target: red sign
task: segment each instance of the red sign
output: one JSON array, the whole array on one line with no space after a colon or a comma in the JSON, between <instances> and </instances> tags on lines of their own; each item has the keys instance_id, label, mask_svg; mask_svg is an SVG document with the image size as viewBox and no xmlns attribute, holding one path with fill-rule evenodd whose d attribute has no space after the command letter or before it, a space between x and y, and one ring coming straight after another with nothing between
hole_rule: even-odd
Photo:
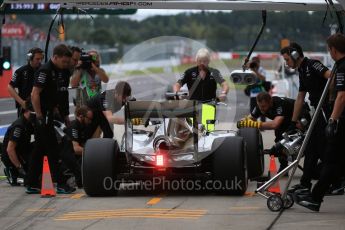
<instances>
[{"instance_id":1,"label":"red sign","mask_svg":"<svg viewBox=\"0 0 345 230\"><path fill-rule=\"evenodd\" d=\"M6 24L2 26L2 31L1 29L2 35L2 37L13 38L18 38L22 39L25 38L26 31L25 30L25 25L21 24Z\"/></svg>"}]
</instances>

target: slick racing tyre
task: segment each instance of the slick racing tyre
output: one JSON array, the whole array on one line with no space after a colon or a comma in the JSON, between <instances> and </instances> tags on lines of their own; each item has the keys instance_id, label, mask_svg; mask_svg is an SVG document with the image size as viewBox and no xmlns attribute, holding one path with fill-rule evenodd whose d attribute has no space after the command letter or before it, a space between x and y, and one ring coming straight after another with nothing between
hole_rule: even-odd
<instances>
[{"instance_id":1,"label":"slick racing tyre","mask_svg":"<svg viewBox=\"0 0 345 230\"><path fill-rule=\"evenodd\" d=\"M264 170L264 164L263 143L261 134L259 130L255 128L240 128L238 134L239 136L243 137L246 147L247 157L247 161L248 175L249 179L253 179L254 178L259 177L263 174Z\"/></svg>"},{"instance_id":2,"label":"slick racing tyre","mask_svg":"<svg viewBox=\"0 0 345 230\"><path fill-rule=\"evenodd\" d=\"M116 194L116 186L114 186L115 181L116 177L116 160L118 156L119 152L119 148L116 140L108 138L95 138L87 141L84 150L82 164L82 174L83 186L86 194L90 196L107 196Z\"/></svg>"},{"instance_id":3,"label":"slick racing tyre","mask_svg":"<svg viewBox=\"0 0 345 230\"><path fill-rule=\"evenodd\" d=\"M248 183L246 160L243 138L237 136L233 137L218 138L214 141L212 146L213 156L213 174L214 190L221 193L237 195L243 195L247 189Z\"/></svg>"}]
</instances>

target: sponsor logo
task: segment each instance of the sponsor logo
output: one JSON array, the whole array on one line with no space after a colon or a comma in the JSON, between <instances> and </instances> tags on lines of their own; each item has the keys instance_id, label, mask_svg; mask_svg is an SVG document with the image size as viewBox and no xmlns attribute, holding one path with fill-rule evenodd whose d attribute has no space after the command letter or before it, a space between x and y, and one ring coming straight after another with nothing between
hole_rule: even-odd
<instances>
[{"instance_id":1,"label":"sponsor logo","mask_svg":"<svg viewBox=\"0 0 345 230\"><path fill-rule=\"evenodd\" d=\"M322 72L324 68L323 64L318 62L317 62L313 64L314 69L320 72Z\"/></svg>"},{"instance_id":2,"label":"sponsor logo","mask_svg":"<svg viewBox=\"0 0 345 230\"><path fill-rule=\"evenodd\" d=\"M276 111L278 115L281 115L283 111L282 107L280 106L278 107L277 107Z\"/></svg>"},{"instance_id":3,"label":"sponsor logo","mask_svg":"<svg viewBox=\"0 0 345 230\"><path fill-rule=\"evenodd\" d=\"M47 74L43 72L40 72L38 76L38 82L42 84L44 84L46 82Z\"/></svg>"},{"instance_id":4,"label":"sponsor logo","mask_svg":"<svg viewBox=\"0 0 345 230\"><path fill-rule=\"evenodd\" d=\"M16 127L13 134L14 137L19 138L21 135L21 128L17 127Z\"/></svg>"},{"instance_id":5,"label":"sponsor logo","mask_svg":"<svg viewBox=\"0 0 345 230\"><path fill-rule=\"evenodd\" d=\"M17 78L17 73L15 72L12 77L12 82L16 82Z\"/></svg>"},{"instance_id":6,"label":"sponsor logo","mask_svg":"<svg viewBox=\"0 0 345 230\"><path fill-rule=\"evenodd\" d=\"M73 138L78 139L78 131L76 129L72 129L72 134Z\"/></svg>"}]
</instances>

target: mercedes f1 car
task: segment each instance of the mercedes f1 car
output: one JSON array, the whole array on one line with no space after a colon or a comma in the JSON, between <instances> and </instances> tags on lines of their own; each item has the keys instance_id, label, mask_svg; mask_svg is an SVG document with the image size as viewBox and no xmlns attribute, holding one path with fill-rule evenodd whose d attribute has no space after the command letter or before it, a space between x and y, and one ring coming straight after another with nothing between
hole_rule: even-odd
<instances>
[{"instance_id":1,"label":"mercedes f1 car","mask_svg":"<svg viewBox=\"0 0 345 230\"><path fill-rule=\"evenodd\" d=\"M203 104L190 100L160 101L130 101L125 106L125 133L119 146L116 140L103 138L88 140L84 148L82 167L84 191L91 196L115 195L119 187L113 186L114 182L139 181L151 180L156 177L163 177L168 180L178 179L200 179L204 182L217 182L217 186L211 187L218 192L241 195L245 193L248 184L248 180L262 175L264 168L262 137L259 131L253 128L245 128L238 131L226 130L215 130L215 121L216 103L207 103ZM131 121L134 117L143 119L144 123L138 126L134 126Z\"/></svg>"}]
</instances>

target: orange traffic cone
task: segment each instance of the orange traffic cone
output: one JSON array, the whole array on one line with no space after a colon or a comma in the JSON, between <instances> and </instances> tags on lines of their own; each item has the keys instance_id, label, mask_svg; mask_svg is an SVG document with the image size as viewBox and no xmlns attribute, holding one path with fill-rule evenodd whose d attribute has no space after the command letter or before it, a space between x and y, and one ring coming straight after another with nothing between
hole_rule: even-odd
<instances>
[{"instance_id":1,"label":"orange traffic cone","mask_svg":"<svg viewBox=\"0 0 345 230\"><path fill-rule=\"evenodd\" d=\"M269 171L271 178L275 176L277 173L277 169L276 165L275 158L274 156L270 156L270 160ZM275 193L281 194L279 193L281 193L280 188L279 182L278 180L268 188L268 192Z\"/></svg>"},{"instance_id":2,"label":"orange traffic cone","mask_svg":"<svg viewBox=\"0 0 345 230\"><path fill-rule=\"evenodd\" d=\"M56 192L54 188L50 171L48 160L47 156L44 156L43 164L42 181L41 193L41 197L52 197L56 196Z\"/></svg>"}]
</instances>

